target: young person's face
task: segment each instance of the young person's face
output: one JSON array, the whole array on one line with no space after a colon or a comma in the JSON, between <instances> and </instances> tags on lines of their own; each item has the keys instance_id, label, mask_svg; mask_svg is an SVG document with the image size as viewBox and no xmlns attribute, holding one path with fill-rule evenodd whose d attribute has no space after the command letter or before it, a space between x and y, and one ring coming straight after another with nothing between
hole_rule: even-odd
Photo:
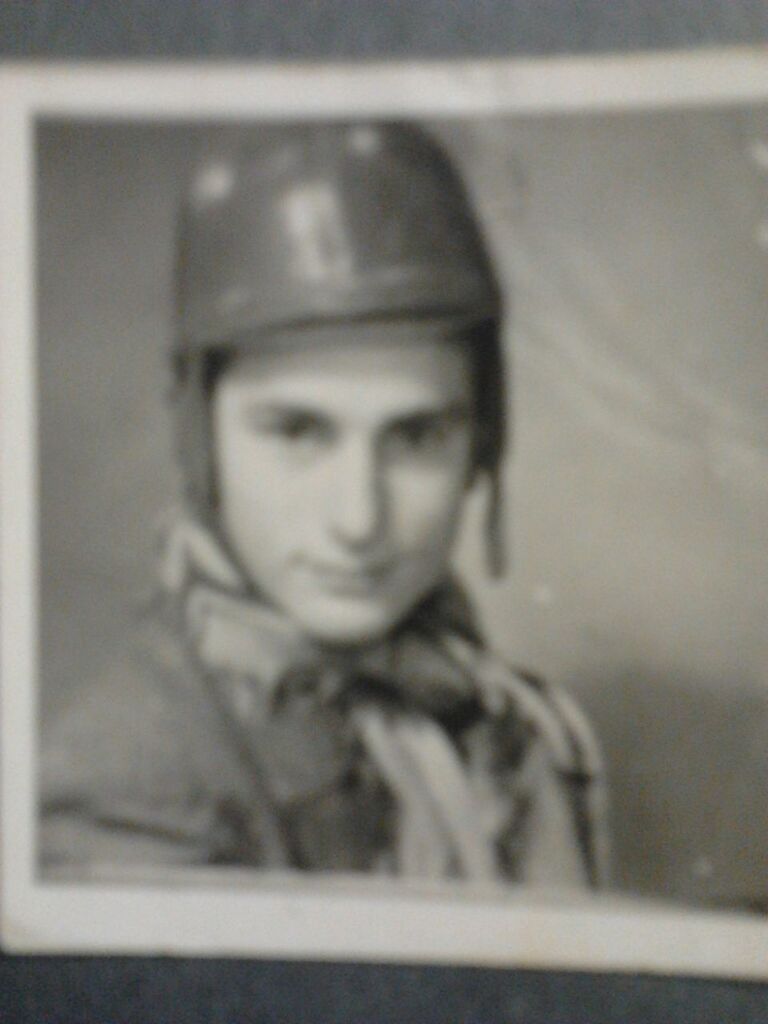
<instances>
[{"instance_id":1,"label":"young person's face","mask_svg":"<svg viewBox=\"0 0 768 1024\"><path fill-rule=\"evenodd\" d=\"M440 582L446 571L472 466L473 398L468 354L457 344L413 326L360 327L342 327L320 341L309 334L304 341L239 356L221 375L213 393L213 438L221 529L253 584L304 631L327 644L356 645L379 640Z\"/></svg>"}]
</instances>

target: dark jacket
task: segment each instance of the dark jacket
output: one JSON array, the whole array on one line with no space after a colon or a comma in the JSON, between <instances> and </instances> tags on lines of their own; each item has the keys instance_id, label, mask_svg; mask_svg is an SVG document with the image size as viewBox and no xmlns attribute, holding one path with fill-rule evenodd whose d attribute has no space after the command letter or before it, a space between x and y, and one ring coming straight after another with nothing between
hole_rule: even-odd
<instances>
[{"instance_id":1,"label":"dark jacket","mask_svg":"<svg viewBox=\"0 0 768 1024\"><path fill-rule=\"evenodd\" d=\"M197 576L145 618L131 660L118 665L44 734L41 753L39 861L43 874L85 877L128 865L238 865L264 869L360 871L575 885L598 884L604 876L604 828L601 768L589 730L572 702L535 679L511 670L487 651L454 601L433 598L383 647L348 660L297 657L273 613Z\"/></svg>"}]
</instances>

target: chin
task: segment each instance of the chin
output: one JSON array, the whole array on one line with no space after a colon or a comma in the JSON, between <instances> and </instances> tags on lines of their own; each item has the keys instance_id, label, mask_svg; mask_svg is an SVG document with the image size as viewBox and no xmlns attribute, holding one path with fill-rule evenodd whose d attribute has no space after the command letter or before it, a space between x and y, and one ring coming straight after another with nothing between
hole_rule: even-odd
<instances>
[{"instance_id":1,"label":"chin","mask_svg":"<svg viewBox=\"0 0 768 1024\"><path fill-rule=\"evenodd\" d=\"M347 602L333 602L333 606L313 609L311 615L307 609L300 615L296 615L296 621L314 639L328 646L357 647L370 645L381 641L393 630L407 613L396 614L387 609L350 606Z\"/></svg>"}]
</instances>

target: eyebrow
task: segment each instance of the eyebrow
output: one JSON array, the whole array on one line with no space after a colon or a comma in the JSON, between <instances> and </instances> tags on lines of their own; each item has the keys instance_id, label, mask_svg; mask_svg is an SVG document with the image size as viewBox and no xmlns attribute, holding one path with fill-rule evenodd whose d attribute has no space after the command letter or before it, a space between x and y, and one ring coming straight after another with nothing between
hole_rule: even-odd
<instances>
[{"instance_id":1,"label":"eyebrow","mask_svg":"<svg viewBox=\"0 0 768 1024\"><path fill-rule=\"evenodd\" d=\"M245 405L242 412L249 418L264 422L290 416L305 416L325 421L331 421L335 419L334 413L314 405L310 402L287 400L272 400L262 401L255 399ZM428 421L439 421L461 423L471 418L471 403L464 401L454 401L442 405L415 407L386 419L379 425L384 429L395 426Z\"/></svg>"},{"instance_id":2,"label":"eyebrow","mask_svg":"<svg viewBox=\"0 0 768 1024\"><path fill-rule=\"evenodd\" d=\"M410 424L425 421L437 421L461 423L470 418L471 412L469 402L453 402L442 406L434 407L417 408L404 414L393 417L386 425Z\"/></svg>"}]
</instances>

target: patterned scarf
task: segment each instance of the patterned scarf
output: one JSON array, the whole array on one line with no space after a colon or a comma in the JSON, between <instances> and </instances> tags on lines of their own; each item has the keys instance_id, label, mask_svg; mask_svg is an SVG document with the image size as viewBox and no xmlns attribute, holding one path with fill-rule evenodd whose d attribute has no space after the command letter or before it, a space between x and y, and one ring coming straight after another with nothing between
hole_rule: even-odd
<instances>
[{"instance_id":1,"label":"patterned scarf","mask_svg":"<svg viewBox=\"0 0 768 1024\"><path fill-rule=\"evenodd\" d=\"M357 650L329 650L308 639L285 615L254 595L216 537L196 523L180 518L167 533L162 562L162 586L180 615L179 625L195 660L217 691L220 704L232 710L249 756L268 783L259 794L260 802L289 804L296 791L322 792L322 773L331 772L336 752L330 746L324 758L308 759L305 778L298 777L295 763L281 771L281 709L301 707L303 701L338 714L385 789L394 809L394 863L382 869L413 877L442 878L450 876L479 881L495 879L506 873L498 851L519 823L521 801L515 798L519 769L534 734L553 733L551 716L542 715L529 688L521 685L512 714L508 692L515 679L476 669L483 652L464 597L452 582L434 594L381 643ZM267 858L273 866L290 866L294 859L280 831L278 815L266 838ZM549 745L568 768L572 754L561 734L549 736ZM321 744L310 716L304 739L309 747ZM476 734L485 729L478 743L457 742L457 737ZM259 729L261 749L249 737Z\"/></svg>"}]
</instances>

